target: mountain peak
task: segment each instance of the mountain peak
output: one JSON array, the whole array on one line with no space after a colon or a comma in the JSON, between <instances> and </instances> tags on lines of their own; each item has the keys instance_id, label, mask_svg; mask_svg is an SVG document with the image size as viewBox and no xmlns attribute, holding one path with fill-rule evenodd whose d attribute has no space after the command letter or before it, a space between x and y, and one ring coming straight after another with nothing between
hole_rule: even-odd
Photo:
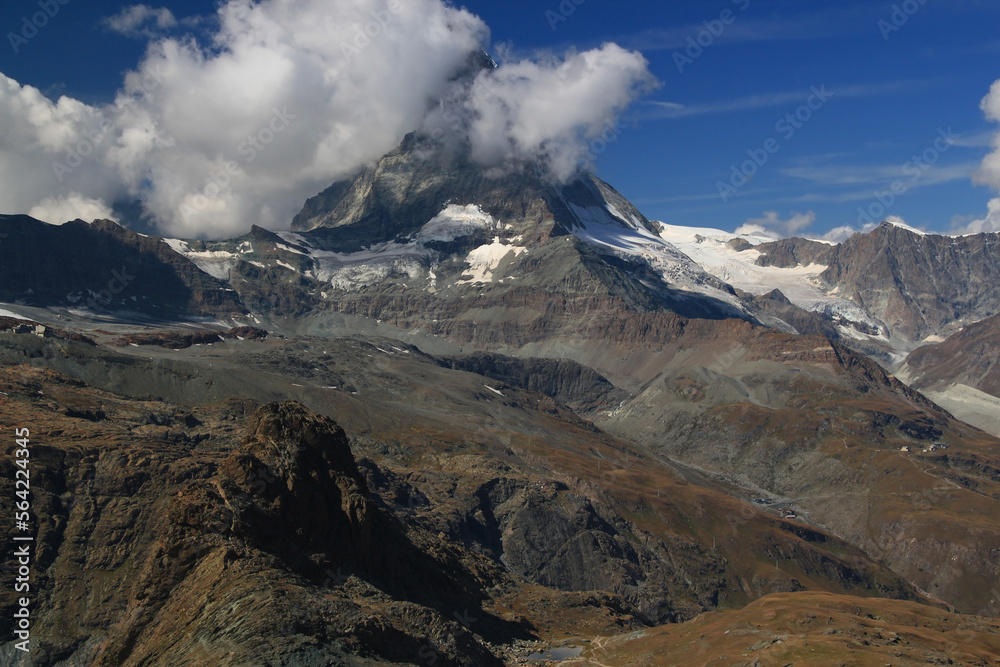
<instances>
[{"instance_id":1,"label":"mountain peak","mask_svg":"<svg viewBox=\"0 0 1000 667\"><path fill-rule=\"evenodd\" d=\"M883 221L875 231L883 231L899 229L921 236L926 236L927 233L911 226L905 223L901 218L891 217Z\"/></svg>"}]
</instances>

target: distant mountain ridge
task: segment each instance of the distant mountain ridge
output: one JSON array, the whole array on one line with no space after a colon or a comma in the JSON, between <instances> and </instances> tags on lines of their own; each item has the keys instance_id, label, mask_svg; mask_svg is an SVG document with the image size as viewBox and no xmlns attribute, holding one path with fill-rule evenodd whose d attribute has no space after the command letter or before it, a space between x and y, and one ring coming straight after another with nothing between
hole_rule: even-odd
<instances>
[{"instance_id":1,"label":"distant mountain ridge","mask_svg":"<svg viewBox=\"0 0 1000 667\"><path fill-rule=\"evenodd\" d=\"M687 234L703 241L675 243L710 272L738 288L759 295L778 288L795 304L805 310L826 315L850 344L879 356L888 366L898 362L910 351L931 337L947 337L967 325L1000 313L1000 234L987 233L955 237L923 233L888 221L867 233L857 233L840 245L799 238L772 240L719 232L713 240L694 230ZM684 228L670 227L670 239L682 234ZM750 238L754 243L733 245L732 240ZM701 247L715 243L714 254L701 251Z\"/></svg>"},{"instance_id":2,"label":"distant mountain ridge","mask_svg":"<svg viewBox=\"0 0 1000 667\"><path fill-rule=\"evenodd\" d=\"M917 343L931 336L947 336L962 327L1000 312L1000 234L990 233L956 237L917 233L888 223L884 223L869 234L857 234L835 248L829 257L829 267L820 277L832 288L849 295L884 321L894 336Z\"/></svg>"},{"instance_id":3,"label":"distant mountain ridge","mask_svg":"<svg viewBox=\"0 0 1000 667\"><path fill-rule=\"evenodd\" d=\"M687 317L736 317L791 332L820 333L843 341L891 367L927 339L947 337L967 325L1000 312L1000 234L980 234L955 238L923 233L888 222L837 245L800 238L781 239L672 226L649 220L614 188L588 173L566 184L553 183L531 166L512 167L504 174L482 169L425 137L411 133L398 148L352 179L337 183L306 202L287 233L257 229L228 241L180 241L137 235L109 222L87 226L78 221L59 229L18 215L0 219L10 241L0 248L0 300L35 305L132 310L149 317L162 314L231 317L302 315L331 309L384 319L392 309L359 307L356 296L379 303L404 290L412 307L435 310L434 303L474 292L507 300L527 289L566 289L565 277L582 270L589 278L574 278L571 292L589 281L592 294L606 289L640 311L666 310ZM154 279L130 284L122 299L107 286L125 266L127 275L141 269ZM110 258L100 272L80 258L92 255ZM558 241L573 240L573 254L558 246Z\"/></svg>"},{"instance_id":4,"label":"distant mountain ridge","mask_svg":"<svg viewBox=\"0 0 1000 667\"><path fill-rule=\"evenodd\" d=\"M26 216L4 216L0 221L0 229L6 235L0 247L0 301L42 306L59 306L89 310L96 313L130 312L157 319L167 319L185 316L224 317L246 314L239 300L226 283L204 273L195 265L156 238L138 235L109 220L86 222L77 219L55 227Z\"/></svg>"}]
</instances>

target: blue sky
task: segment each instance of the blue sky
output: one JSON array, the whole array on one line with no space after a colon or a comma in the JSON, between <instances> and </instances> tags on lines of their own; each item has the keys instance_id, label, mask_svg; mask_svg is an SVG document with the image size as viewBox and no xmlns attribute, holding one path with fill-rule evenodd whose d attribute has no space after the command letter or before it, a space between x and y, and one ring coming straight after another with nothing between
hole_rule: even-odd
<instances>
[{"instance_id":1,"label":"blue sky","mask_svg":"<svg viewBox=\"0 0 1000 667\"><path fill-rule=\"evenodd\" d=\"M997 128L985 119L979 105L1000 73L1000 3L928 0L896 30L879 26L881 20L893 28L893 1L831 3L774 1L651 3L586 1L563 21L549 21L542 10L559 12L558 2L468 3L490 23L495 41L511 40L518 49L592 45L608 38L643 52L662 86L627 114L631 128L598 161L600 174L629 197L649 216L673 223L731 229L772 209L785 221L797 212L817 214L812 233L843 225L857 226L859 207L867 209L898 179L910 186L887 211L926 229L948 230L955 216L982 217L992 191L973 184L970 175L988 151ZM759 150L773 136L781 147L735 195L722 202L717 186L748 158L746 150ZM791 139L775 131L775 124L805 102L811 87L825 85L834 95ZM933 146L941 128L962 136L917 181L907 163ZM732 11L732 21L692 63L685 60L688 37L697 39L705 21L717 20L725 9ZM657 103L684 106L675 110Z\"/></svg>"},{"instance_id":2,"label":"blue sky","mask_svg":"<svg viewBox=\"0 0 1000 667\"><path fill-rule=\"evenodd\" d=\"M979 104L1000 75L1000 3L988 0L810 3L775 0L724 0L660 3L590 0L490 2L471 0L463 4L491 27L492 49L500 62L533 56L538 51L588 50L610 41L642 52L660 85L633 104L623 115L622 130L605 149L598 142L597 171L650 217L674 224L735 229L749 220L769 218L771 227L817 235L839 226L861 226L859 209L901 217L913 226L944 232L967 220L982 218L995 191L971 178L999 129L985 118ZM101 19L120 11L127 4L69 0L38 34L14 50L7 39L0 47L0 72L23 84L37 87L52 99L65 94L93 106L111 102L122 84L123 72L138 65L146 47L145 38L114 33L101 25ZM39 12L39 1L8 0L0 10L0 26L5 34L21 30L23 17ZM206 4L173 0L154 5L168 7L179 21L204 14ZM194 19L193 31L212 31L212 19Z\"/></svg>"}]
</instances>

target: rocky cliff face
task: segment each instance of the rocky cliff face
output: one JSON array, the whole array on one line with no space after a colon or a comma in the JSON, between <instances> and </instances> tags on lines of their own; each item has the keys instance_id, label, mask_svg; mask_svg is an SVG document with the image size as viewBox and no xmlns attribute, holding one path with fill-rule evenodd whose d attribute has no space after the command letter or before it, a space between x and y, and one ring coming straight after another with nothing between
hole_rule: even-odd
<instances>
[{"instance_id":1,"label":"rocky cliff face","mask_svg":"<svg viewBox=\"0 0 1000 667\"><path fill-rule=\"evenodd\" d=\"M529 165L513 166L507 171L485 170L430 139L412 134L407 136L402 145L351 181L338 182L306 203L292 223L292 231L302 232L320 229L338 229L338 234L332 237L340 250L354 250L414 234L449 205L476 206L498 221L515 224L521 229L534 231L533 237L544 234L563 234L581 224L580 212L613 204L630 221L651 230L649 221L609 185L591 175L565 185L547 181L537 169Z\"/></svg>"},{"instance_id":2,"label":"rocky cliff face","mask_svg":"<svg viewBox=\"0 0 1000 667\"><path fill-rule=\"evenodd\" d=\"M771 266L783 268L790 268L815 264L828 265L835 248L829 244L801 238L787 238L772 242L760 244L755 248L762 254L756 261L757 265L766 267Z\"/></svg>"},{"instance_id":3,"label":"rocky cliff face","mask_svg":"<svg viewBox=\"0 0 1000 667\"><path fill-rule=\"evenodd\" d=\"M850 299L884 328L885 343L902 350L911 350L931 336L947 337L967 325L995 314L1000 310L1000 298L995 286L1000 273L1000 234L981 234L959 237L924 234L886 222L867 234L857 234L837 247L804 239L787 239L759 245L754 249L763 254L755 261L759 266L791 268L813 264L827 266L818 278L829 295Z\"/></svg>"},{"instance_id":4,"label":"rocky cliff face","mask_svg":"<svg viewBox=\"0 0 1000 667\"><path fill-rule=\"evenodd\" d=\"M59 226L49 225L25 216L6 216L2 225L7 241L0 246L0 301L84 309L103 314L134 313L161 319L192 315L234 316L245 312L239 300L226 284L204 273L195 265L156 238L140 236L110 221L96 221L89 224L79 220Z\"/></svg>"},{"instance_id":5,"label":"rocky cliff face","mask_svg":"<svg viewBox=\"0 0 1000 667\"><path fill-rule=\"evenodd\" d=\"M856 235L833 250L829 260L829 268L820 276L832 288L850 296L887 325L894 336L917 343L932 335L947 336L963 326L1000 312L1000 293L996 288L1000 275L1000 234L982 234L957 238L920 234L886 223L870 233Z\"/></svg>"}]
</instances>

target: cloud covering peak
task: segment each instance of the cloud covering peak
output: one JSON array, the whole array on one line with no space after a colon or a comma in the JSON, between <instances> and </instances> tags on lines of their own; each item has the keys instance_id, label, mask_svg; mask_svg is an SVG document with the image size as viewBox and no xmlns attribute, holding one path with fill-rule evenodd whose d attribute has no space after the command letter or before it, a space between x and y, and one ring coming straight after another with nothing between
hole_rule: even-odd
<instances>
[{"instance_id":1,"label":"cloud covering peak","mask_svg":"<svg viewBox=\"0 0 1000 667\"><path fill-rule=\"evenodd\" d=\"M472 68L473 56L489 47L489 29L477 16L439 0L227 0L218 9L218 28L207 43L189 35L154 38L141 62L127 75L114 103L99 109L65 97L53 103L33 88L0 77L0 123L18 130L0 137L0 209L7 211L47 210L64 214L77 202L89 213L120 199L138 199L163 234L190 237L219 237L237 235L255 224L274 229L284 228L306 198L395 148L407 132L435 126L456 134L481 164L501 166L517 160L539 160L555 178L566 178L587 155L586 142L597 136L653 80L643 56L611 44L585 52L507 62L496 68ZM141 26L165 14L154 8L125 8L119 16ZM442 109L451 109L457 121L442 123Z\"/></svg>"}]
</instances>

